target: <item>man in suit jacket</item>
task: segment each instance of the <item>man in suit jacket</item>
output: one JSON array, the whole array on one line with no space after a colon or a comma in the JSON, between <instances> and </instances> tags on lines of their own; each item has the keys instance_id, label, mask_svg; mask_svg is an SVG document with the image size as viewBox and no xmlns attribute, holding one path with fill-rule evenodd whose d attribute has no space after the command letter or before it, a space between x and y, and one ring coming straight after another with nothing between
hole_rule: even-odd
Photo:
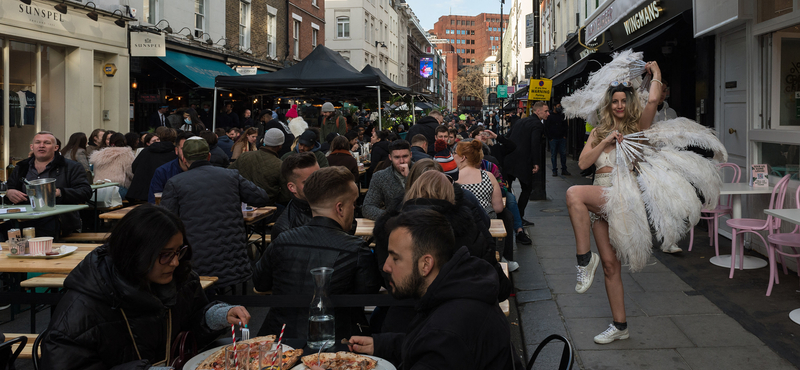
<instances>
[{"instance_id":1,"label":"man in suit jacket","mask_svg":"<svg viewBox=\"0 0 800 370\"><path fill-rule=\"evenodd\" d=\"M162 105L154 114L150 116L149 121L149 127L156 128L162 126L170 127L170 124L167 118L167 113L169 106L167 105Z\"/></svg>"},{"instance_id":2,"label":"man in suit jacket","mask_svg":"<svg viewBox=\"0 0 800 370\"><path fill-rule=\"evenodd\" d=\"M549 108L545 102L536 102L533 107L533 115L517 121L512 127L508 136L516 144L517 148L507 156L504 163L508 174L508 180L510 185L515 179L519 179L521 187L521 193L518 199L520 214L525 226L534 224L524 219L525 209L532 191L534 176L540 169L542 139L545 127L544 122L549 115Z\"/></svg>"}]
</instances>

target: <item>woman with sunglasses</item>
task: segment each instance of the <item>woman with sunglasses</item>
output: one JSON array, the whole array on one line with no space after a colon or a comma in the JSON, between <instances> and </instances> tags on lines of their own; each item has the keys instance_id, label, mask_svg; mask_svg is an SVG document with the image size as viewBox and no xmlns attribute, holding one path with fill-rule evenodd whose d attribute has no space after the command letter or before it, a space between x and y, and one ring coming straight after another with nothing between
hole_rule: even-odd
<instances>
[{"instance_id":1,"label":"woman with sunglasses","mask_svg":"<svg viewBox=\"0 0 800 370\"><path fill-rule=\"evenodd\" d=\"M599 123L592 131L579 157L579 167L583 170L594 164L597 168L593 185L573 186L567 190L566 197L570 218L575 234L577 254L577 279L576 292L581 293L587 292L592 283L597 266L602 262L607 294L614 322L602 333L593 338L598 345L629 338L624 302L624 292L621 277L621 265L614 248L610 243L608 222L600 215L605 201L603 195L604 187L611 186L611 175L616 157L615 148L617 143L622 141L624 135L635 133L649 128L653 122L660 99L661 89L661 73L657 62L647 62L645 69L652 77L647 103L643 108L637 93L629 81L615 81L610 83L602 99L602 108L598 111ZM591 252L590 231L594 234L599 255Z\"/></svg>"},{"instance_id":2,"label":"woman with sunglasses","mask_svg":"<svg viewBox=\"0 0 800 370\"><path fill-rule=\"evenodd\" d=\"M191 268L191 249L186 239L184 225L178 217L160 207L144 204L134 209L123 218L112 232L105 245L94 250L69 274L64 283L67 292L58 304L42 342L42 369L166 369L174 361L169 351L180 332L191 331L201 348L230 325L246 325L251 317L245 308L217 302L209 303L196 275Z\"/></svg>"}]
</instances>

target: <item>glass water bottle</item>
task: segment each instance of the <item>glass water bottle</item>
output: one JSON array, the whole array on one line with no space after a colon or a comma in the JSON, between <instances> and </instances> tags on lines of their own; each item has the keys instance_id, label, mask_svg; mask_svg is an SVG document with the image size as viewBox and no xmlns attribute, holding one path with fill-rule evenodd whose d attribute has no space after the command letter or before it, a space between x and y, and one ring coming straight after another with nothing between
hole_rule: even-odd
<instances>
[{"instance_id":1,"label":"glass water bottle","mask_svg":"<svg viewBox=\"0 0 800 370\"><path fill-rule=\"evenodd\" d=\"M335 338L335 324L333 306L328 294L329 292L330 282L334 269L327 267L321 267L310 270L315 286L314 295L311 302L309 310L308 342L307 343L308 347L312 349L319 349L324 346L329 347L333 345Z\"/></svg>"}]
</instances>

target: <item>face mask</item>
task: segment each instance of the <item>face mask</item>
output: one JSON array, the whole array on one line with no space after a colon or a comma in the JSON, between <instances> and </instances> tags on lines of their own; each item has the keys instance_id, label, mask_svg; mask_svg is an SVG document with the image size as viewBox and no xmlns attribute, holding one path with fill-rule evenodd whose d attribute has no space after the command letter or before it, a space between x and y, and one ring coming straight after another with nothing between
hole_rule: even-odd
<instances>
[{"instance_id":1,"label":"face mask","mask_svg":"<svg viewBox=\"0 0 800 370\"><path fill-rule=\"evenodd\" d=\"M186 124L191 124L191 119L189 118L185 118L184 121Z\"/></svg>"},{"instance_id":2,"label":"face mask","mask_svg":"<svg viewBox=\"0 0 800 370\"><path fill-rule=\"evenodd\" d=\"M208 112L210 109L208 108L204 108L204 111Z\"/></svg>"}]
</instances>

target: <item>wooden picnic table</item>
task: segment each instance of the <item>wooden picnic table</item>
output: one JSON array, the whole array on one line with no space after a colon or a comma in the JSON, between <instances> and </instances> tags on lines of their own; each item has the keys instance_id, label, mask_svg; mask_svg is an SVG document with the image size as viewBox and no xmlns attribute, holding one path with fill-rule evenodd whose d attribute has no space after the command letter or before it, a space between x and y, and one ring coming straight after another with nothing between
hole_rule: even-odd
<instances>
[{"instance_id":1,"label":"wooden picnic table","mask_svg":"<svg viewBox=\"0 0 800 370\"><path fill-rule=\"evenodd\" d=\"M105 220L120 220L132 210L140 205L135 205L133 206L127 207L115 210L101 214L98 217Z\"/></svg>"},{"instance_id":2,"label":"wooden picnic table","mask_svg":"<svg viewBox=\"0 0 800 370\"><path fill-rule=\"evenodd\" d=\"M34 211L29 203L26 205L22 204L18 205L7 206L6 209L15 209L22 208L23 212L0 214L0 219L9 220L7 219L18 220L34 220L71 212L88 208L88 205L64 205L60 204L55 206L55 210L41 211Z\"/></svg>"},{"instance_id":3,"label":"wooden picnic table","mask_svg":"<svg viewBox=\"0 0 800 370\"><path fill-rule=\"evenodd\" d=\"M31 272L40 273L57 273L68 274L93 250L102 244L55 243L53 243L53 247L59 247L63 245L77 246L78 250L72 254L61 258L51 259L29 258L10 258L5 254L9 247L7 243L1 243L4 252L0 256L0 272L19 273L27 273Z\"/></svg>"},{"instance_id":4,"label":"wooden picnic table","mask_svg":"<svg viewBox=\"0 0 800 370\"><path fill-rule=\"evenodd\" d=\"M253 211L247 212L243 212L244 221L249 225L259 221L269 216L275 212L277 207L266 207L255 208ZM140 205L136 205L124 208L104 213L99 216L101 219L112 220L118 220L123 218L128 213Z\"/></svg>"},{"instance_id":5,"label":"wooden picnic table","mask_svg":"<svg viewBox=\"0 0 800 370\"><path fill-rule=\"evenodd\" d=\"M363 218L356 218L357 226L355 234L357 236L372 236L372 232L375 225L375 221L369 219ZM489 229L492 236L496 238L502 238L507 236L507 233L501 219L491 219L491 225Z\"/></svg>"}]
</instances>

